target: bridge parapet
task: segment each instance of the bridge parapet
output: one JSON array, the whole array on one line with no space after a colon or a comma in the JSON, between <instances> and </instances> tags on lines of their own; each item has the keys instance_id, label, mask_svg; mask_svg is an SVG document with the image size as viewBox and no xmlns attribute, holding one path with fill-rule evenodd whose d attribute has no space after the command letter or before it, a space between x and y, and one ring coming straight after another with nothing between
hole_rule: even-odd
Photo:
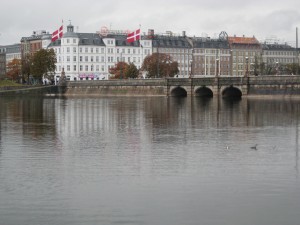
<instances>
[{"instance_id":1,"label":"bridge parapet","mask_svg":"<svg viewBox=\"0 0 300 225\"><path fill-rule=\"evenodd\" d=\"M265 75L267 76L259 76L249 77L249 84L252 85L278 85L289 84L291 85L300 84L300 76L280 75L282 76L277 75L275 76L271 76Z\"/></svg>"},{"instance_id":2,"label":"bridge parapet","mask_svg":"<svg viewBox=\"0 0 300 225\"><path fill-rule=\"evenodd\" d=\"M227 95L229 89L232 94L232 90L236 91L244 95L263 95L267 94L269 95L273 94L296 95L300 94L300 76L292 76L294 75L287 76L281 75L283 76L260 76L238 77L225 76L213 77L180 78L150 79L109 80L89 81L67 81L67 93L75 94L80 93L84 94L107 95L111 94L116 95L164 95L168 96L172 95L181 94L185 91L187 96L199 96L206 93L210 90L214 96L223 95L226 91Z\"/></svg>"}]
</instances>

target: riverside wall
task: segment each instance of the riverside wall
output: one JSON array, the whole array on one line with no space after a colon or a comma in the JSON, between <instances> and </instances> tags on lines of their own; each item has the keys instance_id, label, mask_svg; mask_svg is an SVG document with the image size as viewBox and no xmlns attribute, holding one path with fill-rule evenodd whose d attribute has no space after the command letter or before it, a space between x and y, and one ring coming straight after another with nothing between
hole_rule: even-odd
<instances>
[{"instance_id":1,"label":"riverside wall","mask_svg":"<svg viewBox=\"0 0 300 225\"><path fill-rule=\"evenodd\" d=\"M0 97L3 96L35 96L35 97L48 95L55 96L63 95L65 91L65 89L64 87L54 86L22 86L15 88L17 87L12 88L4 87L0 89Z\"/></svg>"},{"instance_id":2,"label":"riverside wall","mask_svg":"<svg viewBox=\"0 0 300 225\"><path fill-rule=\"evenodd\" d=\"M0 96L28 95L35 96L85 96L180 96L185 92L187 96L203 96L207 91L212 93L213 96L220 96L224 97L231 96L250 96L269 95L300 96L300 76L253 76L251 77L216 77L186 78L151 79L108 80L80 81L67 81L57 86L38 86L40 87L29 86L19 89L0 89Z\"/></svg>"},{"instance_id":3,"label":"riverside wall","mask_svg":"<svg viewBox=\"0 0 300 225\"><path fill-rule=\"evenodd\" d=\"M154 79L150 80L142 79L134 79L132 80L105 80L97 81L67 82L66 86L66 90L64 94L66 96L86 95L95 96L167 96L167 87L165 79Z\"/></svg>"}]
</instances>

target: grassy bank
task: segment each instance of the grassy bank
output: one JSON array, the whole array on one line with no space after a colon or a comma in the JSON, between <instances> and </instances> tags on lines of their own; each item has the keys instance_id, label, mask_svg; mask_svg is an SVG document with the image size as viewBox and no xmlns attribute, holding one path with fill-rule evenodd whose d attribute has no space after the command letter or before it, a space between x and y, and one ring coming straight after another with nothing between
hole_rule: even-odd
<instances>
[{"instance_id":1,"label":"grassy bank","mask_svg":"<svg viewBox=\"0 0 300 225\"><path fill-rule=\"evenodd\" d=\"M0 87L4 87L19 86L23 86L21 84L13 82L14 81L6 80L0 80Z\"/></svg>"}]
</instances>

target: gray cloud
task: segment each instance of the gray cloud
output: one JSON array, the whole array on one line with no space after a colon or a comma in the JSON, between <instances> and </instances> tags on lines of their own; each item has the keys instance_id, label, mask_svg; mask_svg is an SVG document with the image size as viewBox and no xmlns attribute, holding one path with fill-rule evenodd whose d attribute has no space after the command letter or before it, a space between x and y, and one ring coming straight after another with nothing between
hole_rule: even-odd
<instances>
[{"instance_id":1,"label":"gray cloud","mask_svg":"<svg viewBox=\"0 0 300 225\"><path fill-rule=\"evenodd\" d=\"M114 29L124 29L134 30L141 24L144 32L151 28L158 32L163 32L170 30L176 33L180 33L185 30L189 36L199 36L203 33L213 36L224 30L230 35L245 35L250 36L254 35L261 39L269 35L275 35L283 39L294 42L295 38L295 27L300 25L300 16L298 10L300 7L300 1L290 0L282 1L266 0L262 2L258 0L247 1L227 0L222 1L216 0L204 1L188 0L184 1L174 0L170 0L160 1L156 0L110 1L104 0L100 1L96 0L74 1L45 0L41 2L30 0L23 1L19 0L13 1L6 1L1 4L2 11L0 15L0 44L11 44L20 41L21 37L31 35L32 31L44 29L52 33L60 25L63 18L66 24L71 19L74 26L79 27L79 32L95 32L105 25Z\"/></svg>"}]
</instances>

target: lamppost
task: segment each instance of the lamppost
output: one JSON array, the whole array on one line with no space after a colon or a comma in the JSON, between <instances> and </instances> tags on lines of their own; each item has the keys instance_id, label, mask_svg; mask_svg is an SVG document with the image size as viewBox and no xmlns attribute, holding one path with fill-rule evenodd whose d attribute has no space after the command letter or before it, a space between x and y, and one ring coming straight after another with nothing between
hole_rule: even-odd
<instances>
[{"instance_id":1,"label":"lamppost","mask_svg":"<svg viewBox=\"0 0 300 225\"><path fill-rule=\"evenodd\" d=\"M121 51L120 65L120 79L122 79L122 71L123 67L122 69L123 61L122 57L122 53Z\"/></svg>"},{"instance_id":2,"label":"lamppost","mask_svg":"<svg viewBox=\"0 0 300 225\"><path fill-rule=\"evenodd\" d=\"M249 73L248 68L249 58L247 57L245 57L246 63L246 70L245 77L248 77L248 71Z\"/></svg>"},{"instance_id":3,"label":"lamppost","mask_svg":"<svg viewBox=\"0 0 300 225\"><path fill-rule=\"evenodd\" d=\"M220 76L219 75L219 63L220 59L218 57L216 60L216 77Z\"/></svg>"},{"instance_id":4,"label":"lamppost","mask_svg":"<svg viewBox=\"0 0 300 225\"><path fill-rule=\"evenodd\" d=\"M250 63L250 75L255 75L255 73L254 70L255 72L254 63Z\"/></svg>"},{"instance_id":5,"label":"lamppost","mask_svg":"<svg viewBox=\"0 0 300 225\"><path fill-rule=\"evenodd\" d=\"M190 61L190 69L191 67L190 74L190 78L193 78L194 72L194 50L193 48L191 52L192 56L192 57Z\"/></svg>"}]
</instances>

